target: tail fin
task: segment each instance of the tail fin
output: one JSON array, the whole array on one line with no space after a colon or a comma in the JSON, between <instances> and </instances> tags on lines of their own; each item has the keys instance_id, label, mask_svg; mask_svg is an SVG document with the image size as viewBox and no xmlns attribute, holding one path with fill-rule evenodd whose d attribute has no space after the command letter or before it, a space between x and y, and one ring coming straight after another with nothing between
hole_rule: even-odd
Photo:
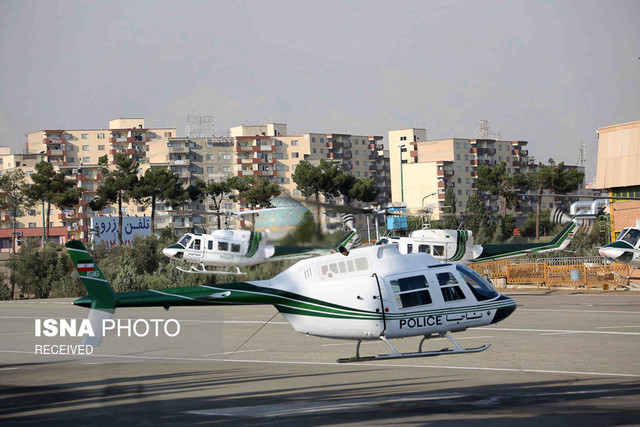
<instances>
[{"instance_id":1,"label":"tail fin","mask_svg":"<svg viewBox=\"0 0 640 427\"><path fill-rule=\"evenodd\" d=\"M74 304L91 308L88 319L96 336L91 336L85 335L83 338L83 344L87 345L98 346L102 339L103 324L104 320L112 318L117 304L117 300L116 295L101 271L83 244L77 240L70 240L65 245L69 254L88 293L88 296L75 300Z\"/></svg>"},{"instance_id":2,"label":"tail fin","mask_svg":"<svg viewBox=\"0 0 640 427\"><path fill-rule=\"evenodd\" d=\"M347 256L350 250L354 245L357 246L360 242L359 236L356 229L352 228L350 232L336 245L335 250L343 255Z\"/></svg>"}]
</instances>

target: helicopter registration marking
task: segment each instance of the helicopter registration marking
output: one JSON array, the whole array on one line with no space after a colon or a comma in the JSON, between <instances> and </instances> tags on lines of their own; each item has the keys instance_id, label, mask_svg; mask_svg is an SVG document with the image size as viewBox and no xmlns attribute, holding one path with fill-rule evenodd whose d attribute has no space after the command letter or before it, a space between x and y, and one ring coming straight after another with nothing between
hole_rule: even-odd
<instances>
[{"instance_id":1,"label":"helicopter registration marking","mask_svg":"<svg viewBox=\"0 0 640 427\"><path fill-rule=\"evenodd\" d=\"M413 328L418 328L422 327L431 326L442 325L442 315L437 315L438 316L419 317L404 319L400 319L400 330L404 327Z\"/></svg>"}]
</instances>

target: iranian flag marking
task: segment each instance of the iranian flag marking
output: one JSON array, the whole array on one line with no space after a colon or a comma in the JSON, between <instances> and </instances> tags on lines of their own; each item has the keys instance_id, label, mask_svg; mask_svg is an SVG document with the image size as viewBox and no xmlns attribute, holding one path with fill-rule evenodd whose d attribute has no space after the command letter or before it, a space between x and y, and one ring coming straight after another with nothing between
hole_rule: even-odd
<instances>
[{"instance_id":1,"label":"iranian flag marking","mask_svg":"<svg viewBox=\"0 0 640 427\"><path fill-rule=\"evenodd\" d=\"M77 267L77 271L79 272L83 272L94 271L94 264L92 263L78 263Z\"/></svg>"}]
</instances>

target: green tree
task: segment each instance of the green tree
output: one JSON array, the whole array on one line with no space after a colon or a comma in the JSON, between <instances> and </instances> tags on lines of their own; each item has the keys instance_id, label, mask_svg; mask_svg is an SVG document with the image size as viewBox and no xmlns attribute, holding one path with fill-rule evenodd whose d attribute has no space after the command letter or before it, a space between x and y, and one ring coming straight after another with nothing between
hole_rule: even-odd
<instances>
[{"instance_id":1,"label":"green tree","mask_svg":"<svg viewBox=\"0 0 640 427\"><path fill-rule=\"evenodd\" d=\"M96 198L90 202L90 207L94 210L102 210L105 206L117 202L119 223L118 238L119 245L122 245L123 218L122 209L122 204L128 202L132 198L139 183L137 172L137 163L132 159L121 153L116 153L115 158L116 168L112 170L107 167L108 158L105 156L100 157L99 164L102 168L102 172L104 177L104 184L98 188Z\"/></svg>"},{"instance_id":2,"label":"green tree","mask_svg":"<svg viewBox=\"0 0 640 427\"><path fill-rule=\"evenodd\" d=\"M46 218L44 221L45 225L45 239L49 238L51 203L60 209L70 208L77 205L83 191L81 188L75 187L75 181L67 181L64 172L55 172L53 165L45 161L41 161L35 165L35 171L31 176L32 184L27 187L27 194L34 204L37 202L45 206Z\"/></svg>"},{"instance_id":3,"label":"green tree","mask_svg":"<svg viewBox=\"0 0 640 427\"><path fill-rule=\"evenodd\" d=\"M252 210L259 206L263 208L271 207L270 201L273 197L277 197L280 193L280 187L276 184L264 178L255 176L240 177L235 183L233 188L238 192L237 197L249 205ZM252 214L252 228L255 228L255 213Z\"/></svg>"},{"instance_id":4,"label":"green tree","mask_svg":"<svg viewBox=\"0 0 640 427\"><path fill-rule=\"evenodd\" d=\"M539 239L542 196L545 191L555 194L565 194L574 191L580 187L584 180L584 173L575 168L566 168L563 161L556 165L553 159L549 159L549 165L540 164L535 174L529 176L529 184L530 188L538 191L538 195L536 211L536 230L535 234L536 240Z\"/></svg>"},{"instance_id":5,"label":"green tree","mask_svg":"<svg viewBox=\"0 0 640 427\"><path fill-rule=\"evenodd\" d=\"M364 178L362 179L357 179L349 191L349 199L347 204L349 204L351 199L357 200L366 203L370 203L376 200L379 192L378 188L374 179L372 178ZM351 175L345 172L345 175Z\"/></svg>"},{"instance_id":6,"label":"green tree","mask_svg":"<svg viewBox=\"0 0 640 427\"><path fill-rule=\"evenodd\" d=\"M185 201L188 197L180 179L179 175L172 170L162 167L151 167L145 171L144 176L140 178L138 186L134 188L131 194L134 199L139 203L151 206L151 229L155 231L155 224L156 202L168 202L174 206Z\"/></svg>"},{"instance_id":7,"label":"green tree","mask_svg":"<svg viewBox=\"0 0 640 427\"><path fill-rule=\"evenodd\" d=\"M201 180L197 179L195 185L189 187L188 189L190 200L198 200L202 203L208 196L210 199L214 209L217 213L217 225L219 230L222 227L221 210L222 203L225 198L236 201L236 197L234 193L235 189L241 186L239 178L237 176L233 176L221 181L215 181L208 184Z\"/></svg>"},{"instance_id":8,"label":"green tree","mask_svg":"<svg viewBox=\"0 0 640 427\"><path fill-rule=\"evenodd\" d=\"M468 198L464 215L465 227L473 232L473 234L477 236L480 230L487 227L492 219L489 212L484 204L477 194L473 194Z\"/></svg>"},{"instance_id":9,"label":"green tree","mask_svg":"<svg viewBox=\"0 0 640 427\"><path fill-rule=\"evenodd\" d=\"M485 191L497 196L501 221L501 231L503 238L509 235L506 218L507 214L507 210L518 206L516 186L521 186L524 182L523 176L519 174L510 177L507 173L505 161L493 166L482 165L477 168L478 177L476 183L478 190Z\"/></svg>"},{"instance_id":10,"label":"green tree","mask_svg":"<svg viewBox=\"0 0 640 427\"><path fill-rule=\"evenodd\" d=\"M334 164L321 159L317 167L303 159L297 166L292 176L292 178L303 197L307 198L314 197L316 204L316 214L317 232L320 233L321 225L321 207L319 203L320 195L328 198L338 196L340 191L337 185L338 179L342 171L337 168Z\"/></svg>"},{"instance_id":11,"label":"green tree","mask_svg":"<svg viewBox=\"0 0 640 427\"><path fill-rule=\"evenodd\" d=\"M444 225L445 229L451 229L456 230L458 227L458 223L456 215L457 206L457 200L455 195L453 189L449 187L446 189L445 196L445 206L443 210L444 221Z\"/></svg>"},{"instance_id":12,"label":"green tree","mask_svg":"<svg viewBox=\"0 0 640 427\"><path fill-rule=\"evenodd\" d=\"M0 205L9 209L9 213L12 220L12 247L11 251L15 256L16 236L16 218L21 215L21 211L32 204L27 194L27 185L25 181L25 172L21 169L15 169L5 172L0 178ZM11 278L11 298L13 298L15 288L15 282Z\"/></svg>"}]
</instances>

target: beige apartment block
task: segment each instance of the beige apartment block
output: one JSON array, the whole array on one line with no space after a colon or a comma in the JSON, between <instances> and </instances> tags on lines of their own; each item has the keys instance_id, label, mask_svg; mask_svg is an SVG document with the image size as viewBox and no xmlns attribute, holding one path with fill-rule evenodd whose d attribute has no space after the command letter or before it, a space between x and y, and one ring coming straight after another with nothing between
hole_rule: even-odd
<instances>
[{"instance_id":1,"label":"beige apartment block","mask_svg":"<svg viewBox=\"0 0 640 427\"><path fill-rule=\"evenodd\" d=\"M423 208L429 208L432 212L432 218L439 219L445 207L445 191L450 188L456 196L456 213L459 214L465 211L468 199L473 194L478 194L490 211L497 213L497 197L476 189L477 167L483 165L493 166L505 161L508 175L534 173L537 167L534 157L528 156L527 141L508 141L489 139L475 139L453 138L437 140L427 140L425 129L410 128L389 131L389 145L391 170L392 198L394 202L405 203L410 211L417 212ZM511 213L526 214L535 210L537 202L536 196L531 194L522 194L521 199L521 206ZM542 209L551 209L577 200L558 197L544 197L542 204ZM578 192L584 192L584 185Z\"/></svg>"},{"instance_id":2,"label":"beige apartment block","mask_svg":"<svg viewBox=\"0 0 640 427\"><path fill-rule=\"evenodd\" d=\"M287 129L285 124L265 124L249 126L239 126L232 129L230 134L237 140L237 154L238 176L250 175L267 177L279 185L283 193L300 200L303 198L292 178L295 169L301 160L307 160L315 164L323 159L334 163L357 178L371 178L375 179L380 191L377 204L386 204L390 199L389 169L388 158L384 158L384 149L381 136L369 136L338 133L314 133L286 134ZM339 230L342 226L342 219L338 213L322 209L320 221L325 230ZM366 227L365 215L356 215L356 227L361 228ZM356 207L364 207L362 202L352 202ZM335 203L343 203L343 200L334 200ZM315 208L311 207L310 211L315 212Z\"/></svg>"},{"instance_id":3,"label":"beige apartment block","mask_svg":"<svg viewBox=\"0 0 640 427\"><path fill-rule=\"evenodd\" d=\"M640 121L635 121L605 127L598 129L598 155L597 159L596 188L609 191L611 196L626 197L640 197ZM636 219L640 219L640 202L619 200L613 199L611 203L611 220L612 240L624 227L635 226Z\"/></svg>"},{"instance_id":4,"label":"beige apartment block","mask_svg":"<svg viewBox=\"0 0 640 427\"><path fill-rule=\"evenodd\" d=\"M31 132L26 134L25 154L13 154L5 147L0 149L0 170L22 168L29 177L35 170L35 164L43 160L52 163L55 169L62 171L79 187L85 190L77 207L63 211L52 208L49 224L53 227L66 229L65 236L57 236L63 241L72 236L86 241L89 235L89 224L92 216L117 216L116 206L108 206L100 212L92 212L87 205L96 196L96 192L102 181L101 169L98 165L99 158L106 155L109 165L115 165L115 153L122 153L137 161L140 166L138 171L141 175L149 166L149 151L166 150L168 138L176 136L176 128L147 128L143 118L119 118L110 121L107 129L82 129L78 130L60 129L48 129ZM42 228L42 208L37 206L16 220L19 226L29 228ZM125 215L148 215L150 211L149 207L139 206L132 202L123 207ZM7 221L0 221L0 227L6 228L12 227ZM4 209L0 218L7 218Z\"/></svg>"}]
</instances>

